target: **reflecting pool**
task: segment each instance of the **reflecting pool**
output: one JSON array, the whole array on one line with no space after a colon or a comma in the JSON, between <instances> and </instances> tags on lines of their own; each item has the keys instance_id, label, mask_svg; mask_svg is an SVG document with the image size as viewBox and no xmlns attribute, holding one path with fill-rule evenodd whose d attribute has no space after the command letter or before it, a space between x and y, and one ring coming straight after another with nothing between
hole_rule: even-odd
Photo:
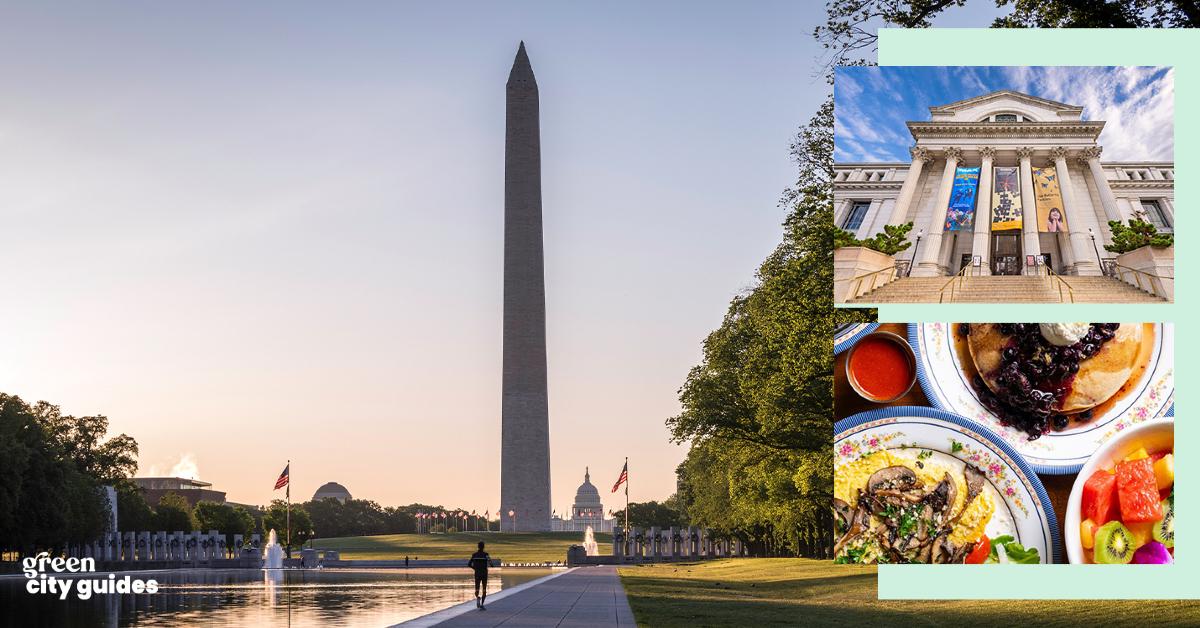
<instances>
[{"instance_id":1,"label":"reflecting pool","mask_svg":"<svg viewBox=\"0 0 1200 628\"><path fill-rule=\"evenodd\" d=\"M48 595L28 594L24 575L0 576L0 626L48 625L77 627L206 625L235 627L288 626L387 626L473 599L473 580L469 569L407 569L352 570L348 569L297 570L183 570L120 572L117 578L155 579L160 587L156 594L94 595L90 600L78 600L73 589L65 602ZM490 572L489 594L551 574L549 569L507 568ZM91 579L108 578L107 574L98 573L81 576Z\"/></svg>"}]
</instances>

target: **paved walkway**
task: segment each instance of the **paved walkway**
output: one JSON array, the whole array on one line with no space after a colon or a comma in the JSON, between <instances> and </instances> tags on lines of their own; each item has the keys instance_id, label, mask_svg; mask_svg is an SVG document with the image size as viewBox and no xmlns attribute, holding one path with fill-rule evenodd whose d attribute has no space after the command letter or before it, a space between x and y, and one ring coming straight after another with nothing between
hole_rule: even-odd
<instances>
[{"instance_id":1,"label":"paved walkway","mask_svg":"<svg viewBox=\"0 0 1200 628\"><path fill-rule=\"evenodd\" d=\"M493 601L489 599L486 611L478 611L471 606L467 611L437 625L449 627L486 627L561 626L565 627L636 626L633 615L615 567L609 566L579 567L560 576L549 579Z\"/></svg>"}]
</instances>

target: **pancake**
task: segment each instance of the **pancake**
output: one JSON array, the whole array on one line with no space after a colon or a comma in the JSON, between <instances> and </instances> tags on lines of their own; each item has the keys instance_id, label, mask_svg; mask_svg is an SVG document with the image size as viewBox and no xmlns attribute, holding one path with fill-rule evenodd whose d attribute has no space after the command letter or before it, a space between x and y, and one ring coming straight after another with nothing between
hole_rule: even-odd
<instances>
[{"instance_id":1,"label":"pancake","mask_svg":"<svg viewBox=\"0 0 1200 628\"><path fill-rule=\"evenodd\" d=\"M1121 323L1113 338L1103 343L1096 353L1079 361L1079 371L1066 381L1067 392L1055 404L1056 411L1063 414L1073 414L1091 409L1115 395L1129 379L1135 370L1142 338L1143 324ZM972 324L967 342L970 355L985 384L995 393L1000 394L1000 386L996 378L1002 365L1002 351L1013 342L1013 337L1001 332L998 324ZM1033 382L1035 388L1040 382Z\"/></svg>"}]
</instances>

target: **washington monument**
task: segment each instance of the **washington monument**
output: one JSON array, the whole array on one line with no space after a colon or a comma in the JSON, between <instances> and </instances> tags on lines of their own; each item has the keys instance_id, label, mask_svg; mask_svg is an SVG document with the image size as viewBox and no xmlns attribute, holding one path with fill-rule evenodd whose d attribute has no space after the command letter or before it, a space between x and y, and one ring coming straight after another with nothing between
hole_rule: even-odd
<instances>
[{"instance_id":1,"label":"washington monument","mask_svg":"<svg viewBox=\"0 0 1200 628\"><path fill-rule=\"evenodd\" d=\"M539 91L523 42L517 52L506 86L505 198L503 309L502 441L501 464L501 529L505 531L550 531L551 524L544 274L540 166Z\"/></svg>"}]
</instances>

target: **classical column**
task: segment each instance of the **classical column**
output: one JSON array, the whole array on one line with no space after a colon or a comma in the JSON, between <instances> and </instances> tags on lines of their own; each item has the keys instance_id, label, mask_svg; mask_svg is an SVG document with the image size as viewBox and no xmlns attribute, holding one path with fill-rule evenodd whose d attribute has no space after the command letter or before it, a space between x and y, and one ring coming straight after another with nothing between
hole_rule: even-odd
<instances>
[{"instance_id":1,"label":"classical column","mask_svg":"<svg viewBox=\"0 0 1200 628\"><path fill-rule=\"evenodd\" d=\"M914 146L910 150L912 160L889 220L887 224L897 225L906 223L905 218L908 212L915 194L922 171L925 163L933 161L934 157L928 149Z\"/></svg>"},{"instance_id":2,"label":"classical column","mask_svg":"<svg viewBox=\"0 0 1200 628\"><path fill-rule=\"evenodd\" d=\"M1023 214L1023 255L1019 262L1023 268L1023 273L1031 270L1024 265L1026 257L1031 255L1037 258L1041 254L1037 221L1035 200L1033 192L1032 171L1031 160L1034 150L1028 146L1017 149L1017 154L1020 161L1019 173Z\"/></svg>"},{"instance_id":3,"label":"classical column","mask_svg":"<svg viewBox=\"0 0 1200 628\"><path fill-rule=\"evenodd\" d=\"M924 277L940 276L944 274L939 263L941 253L942 237L948 204L950 199L956 168L962 153L956 146L945 149L945 165L937 196L931 214L927 229L925 246L920 250L920 259L913 271L913 276Z\"/></svg>"},{"instance_id":4,"label":"classical column","mask_svg":"<svg viewBox=\"0 0 1200 628\"><path fill-rule=\"evenodd\" d=\"M1099 146L1094 146L1083 149L1079 156L1080 161L1087 164L1101 200L1107 221L1121 221L1125 219L1121 213L1115 196L1107 180L1099 159L1103 148Z\"/></svg>"},{"instance_id":5,"label":"classical column","mask_svg":"<svg viewBox=\"0 0 1200 628\"><path fill-rule=\"evenodd\" d=\"M980 147L981 165L974 221L974 234L972 248L972 255L981 257L980 275L990 275L989 241L991 220L990 211L993 180L993 161L996 150L992 147Z\"/></svg>"},{"instance_id":6,"label":"classical column","mask_svg":"<svg viewBox=\"0 0 1200 628\"><path fill-rule=\"evenodd\" d=\"M1087 255L1089 243L1089 239L1083 226L1083 218L1080 206L1077 202L1071 182L1067 162L1068 150L1062 146L1053 148L1051 153L1055 163L1070 236L1070 246L1074 260L1075 274L1097 276L1101 274L1098 264Z\"/></svg>"}]
</instances>

